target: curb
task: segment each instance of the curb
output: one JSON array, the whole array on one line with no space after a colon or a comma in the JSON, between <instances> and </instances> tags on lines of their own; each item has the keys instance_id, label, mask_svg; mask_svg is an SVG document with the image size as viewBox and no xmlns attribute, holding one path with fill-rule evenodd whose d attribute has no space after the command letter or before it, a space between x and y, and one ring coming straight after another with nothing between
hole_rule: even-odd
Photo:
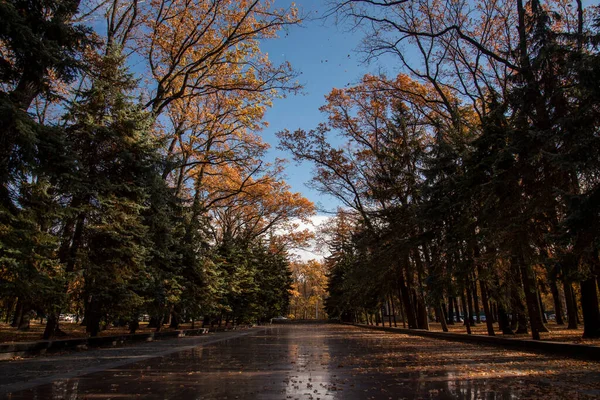
<instances>
[{"instance_id":1,"label":"curb","mask_svg":"<svg viewBox=\"0 0 600 400\"><path fill-rule=\"evenodd\" d=\"M527 351L531 351L547 353L569 357L578 358L596 361L600 361L600 346L594 346L548 341L540 341L521 339L511 339L492 336L474 335L470 335L455 333L435 332L423 330L415 330L399 328L384 327L349 323L341 323L343 324L368 329L431 338L442 340L484 344Z\"/></svg>"},{"instance_id":2,"label":"curb","mask_svg":"<svg viewBox=\"0 0 600 400\"><path fill-rule=\"evenodd\" d=\"M206 334L210 332L217 332L241 329L247 329L246 325L230 328L204 328L132 334L126 334L110 336L53 340L45 340L33 342L17 342L0 344L0 360L7 360L17 356L26 356L42 354L49 352L63 351L68 350L84 350L90 347L115 346L126 343L141 342L148 342L159 339L179 338L187 336L196 336Z\"/></svg>"}]
</instances>

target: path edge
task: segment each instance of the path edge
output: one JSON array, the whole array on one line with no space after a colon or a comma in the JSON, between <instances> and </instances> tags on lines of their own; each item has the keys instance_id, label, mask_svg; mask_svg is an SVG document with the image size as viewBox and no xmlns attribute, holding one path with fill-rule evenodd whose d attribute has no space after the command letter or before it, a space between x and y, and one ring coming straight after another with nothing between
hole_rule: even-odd
<instances>
[{"instance_id":1,"label":"path edge","mask_svg":"<svg viewBox=\"0 0 600 400\"><path fill-rule=\"evenodd\" d=\"M493 336L475 335L469 335L457 333L451 333L392 327L385 327L341 322L341 324L353 326L361 328L415 336L431 338L449 341L483 344L527 351L540 352L548 354L559 355L574 358L596 361L600 361L600 346L591 346L572 343L566 343L550 341L539 341L523 339L512 339Z\"/></svg>"}]
</instances>

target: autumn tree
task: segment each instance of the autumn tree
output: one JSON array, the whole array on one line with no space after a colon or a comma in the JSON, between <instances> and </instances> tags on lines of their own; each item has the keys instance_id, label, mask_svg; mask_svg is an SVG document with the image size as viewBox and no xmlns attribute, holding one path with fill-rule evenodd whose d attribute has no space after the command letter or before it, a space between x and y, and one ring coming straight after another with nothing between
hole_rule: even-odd
<instances>
[{"instance_id":1,"label":"autumn tree","mask_svg":"<svg viewBox=\"0 0 600 400\"><path fill-rule=\"evenodd\" d=\"M292 296L290 306L290 314L296 319L325 319L325 314L323 313L324 301L326 296L327 278L327 273L326 266L323 262L316 260L310 260L306 261L294 261L291 266L293 283L292 284Z\"/></svg>"}]
</instances>

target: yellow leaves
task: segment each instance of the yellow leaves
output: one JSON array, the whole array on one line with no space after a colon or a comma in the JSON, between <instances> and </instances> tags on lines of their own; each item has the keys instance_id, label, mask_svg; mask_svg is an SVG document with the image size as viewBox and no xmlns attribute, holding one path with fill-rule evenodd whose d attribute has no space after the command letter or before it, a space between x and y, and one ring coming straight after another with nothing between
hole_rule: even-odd
<instances>
[{"instance_id":1,"label":"yellow leaves","mask_svg":"<svg viewBox=\"0 0 600 400\"><path fill-rule=\"evenodd\" d=\"M274 67L260 49L259 41L275 37L278 30L287 25L299 23L295 8L284 10L272 9L272 1L246 1L224 0L192 2L169 2L165 0L153 0L145 10L143 18L146 35L138 41L141 50L150 61L150 70L158 84L157 98L153 102L154 111L160 110L174 98L180 98L191 95L203 95L215 89L238 90L261 93L266 80L273 80L273 87L284 87L291 76L291 71L286 65Z\"/></svg>"},{"instance_id":2,"label":"yellow leaves","mask_svg":"<svg viewBox=\"0 0 600 400\"><path fill-rule=\"evenodd\" d=\"M323 262L315 260L293 262L290 266L293 280L291 293L292 297L290 301L291 304L290 309L294 318L313 318L318 316L323 319L325 315L323 307L324 300L327 296L327 270L326 266Z\"/></svg>"}]
</instances>

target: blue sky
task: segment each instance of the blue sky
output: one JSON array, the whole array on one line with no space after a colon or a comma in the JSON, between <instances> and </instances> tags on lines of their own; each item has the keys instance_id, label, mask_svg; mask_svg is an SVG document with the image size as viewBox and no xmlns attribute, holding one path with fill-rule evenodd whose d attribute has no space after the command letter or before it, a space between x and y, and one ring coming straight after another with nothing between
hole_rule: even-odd
<instances>
[{"instance_id":1,"label":"blue sky","mask_svg":"<svg viewBox=\"0 0 600 400\"><path fill-rule=\"evenodd\" d=\"M312 129L325 119L319 109L325 102L324 96L335 87L340 87L357 82L365 73L377 71L384 66L375 63L368 65L363 63L357 51L363 36L362 32L350 32L348 27L337 26L332 17L326 20L316 19L326 14L327 8L323 0L306 0L295 3L303 14L311 16L302 25L292 27L286 32L282 32L279 39L266 41L262 46L263 51L267 52L274 63L289 61L300 74L299 82L304 85L304 94L298 95L275 101L273 107L267 112L266 119L270 125L263 133L264 140L272 146L268 154L269 159L284 158L290 160L286 171L287 181L295 192L299 192L319 206L328 210L334 210L339 203L334 199L306 187L305 183L311 179L312 166L308 164L297 166L291 159L291 155L276 149L278 142L275 133L284 129L295 130L301 128L307 130ZM292 2L284 0L275 2L275 7L287 7ZM383 68L391 72L390 68Z\"/></svg>"}]
</instances>

